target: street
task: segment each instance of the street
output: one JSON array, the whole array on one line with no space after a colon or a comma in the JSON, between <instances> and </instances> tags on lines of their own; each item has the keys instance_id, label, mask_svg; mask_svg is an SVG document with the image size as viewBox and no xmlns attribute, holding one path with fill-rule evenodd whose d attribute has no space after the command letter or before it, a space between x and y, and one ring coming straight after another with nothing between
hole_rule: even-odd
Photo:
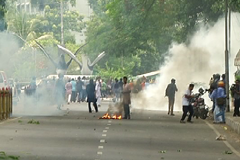
<instances>
[{"instance_id":1,"label":"street","mask_svg":"<svg viewBox=\"0 0 240 160\"><path fill-rule=\"evenodd\" d=\"M118 120L98 119L107 111L109 102L104 101L99 113L88 113L87 107L86 103L78 103L67 105L59 112L55 115L35 116L15 116L10 120L0 122L0 151L4 151L7 155L20 156L20 160L145 160L149 159L154 160L188 160L192 159L197 160L238 160L240 155L240 147L239 136L231 132L226 125L213 125L211 121L197 120L195 118L193 124L188 123L184 124L179 123L181 112L176 113L176 116L168 116L166 112L154 111L132 110L131 120ZM217 141L216 138L220 133L226 137L227 141Z\"/></svg>"}]
</instances>

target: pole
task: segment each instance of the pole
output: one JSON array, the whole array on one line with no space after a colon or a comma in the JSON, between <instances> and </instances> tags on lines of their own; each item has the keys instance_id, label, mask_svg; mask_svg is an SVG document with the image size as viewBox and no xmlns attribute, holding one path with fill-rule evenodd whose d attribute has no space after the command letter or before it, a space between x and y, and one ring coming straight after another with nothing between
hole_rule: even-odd
<instances>
[{"instance_id":1,"label":"pole","mask_svg":"<svg viewBox=\"0 0 240 160\"><path fill-rule=\"evenodd\" d=\"M229 36L228 34L229 47L228 45L229 51L229 60L231 56L231 9L229 5L229 15L228 13L229 17L229 21L228 19L229 25L228 32Z\"/></svg>"},{"instance_id":2,"label":"pole","mask_svg":"<svg viewBox=\"0 0 240 160\"><path fill-rule=\"evenodd\" d=\"M61 0L60 6L61 14L61 45L64 45L64 31L63 28L64 30L63 23L63 0Z\"/></svg>"},{"instance_id":3,"label":"pole","mask_svg":"<svg viewBox=\"0 0 240 160\"><path fill-rule=\"evenodd\" d=\"M225 78L226 84L225 83L226 90L226 94L228 98L229 96L229 60L228 45L228 0L225 0L225 76L226 80ZM229 99L227 99L226 104L227 113L228 112L230 112L230 106Z\"/></svg>"},{"instance_id":4,"label":"pole","mask_svg":"<svg viewBox=\"0 0 240 160\"><path fill-rule=\"evenodd\" d=\"M36 50L37 49L33 48L34 54L34 59L35 63L34 61L35 65L35 77L37 77L37 65L36 67L37 63Z\"/></svg>"}]
</instances>

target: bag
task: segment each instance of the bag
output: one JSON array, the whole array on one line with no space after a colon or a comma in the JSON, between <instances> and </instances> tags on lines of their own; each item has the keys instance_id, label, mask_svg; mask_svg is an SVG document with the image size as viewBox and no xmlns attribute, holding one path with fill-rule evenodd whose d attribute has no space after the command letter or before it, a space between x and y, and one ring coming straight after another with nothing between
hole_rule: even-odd
<instances>
[{"instance_id":1,"label":"bag","mask_svg":"<svg viewBox=\"0 0 240 160\"><path fill-rule=\"evenodd\" d=\"M216 99L216 104L217 102L218 107L223 107L226 103L226 98L225 97L221 97ZM218 88L217 91L218 93Z\"/></svg>"},{"instance_id":2,"label":"bag","mask_svg":"<svg viewBox=\"0 0 240 160\"><path fill-rule=\"evenodd\" d=\"M218 106L221 107L225 105L226 103L226 98L222 97L221 98L217 98L216 101Z\"/></svg>"}]
</instances>

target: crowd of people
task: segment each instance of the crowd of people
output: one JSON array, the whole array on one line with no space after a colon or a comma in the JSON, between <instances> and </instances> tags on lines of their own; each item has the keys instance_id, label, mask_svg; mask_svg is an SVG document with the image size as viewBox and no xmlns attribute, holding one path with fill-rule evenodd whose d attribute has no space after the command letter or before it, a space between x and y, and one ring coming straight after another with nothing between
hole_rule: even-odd
<instances>
[{"instance_id":1,"label":"crowd of people","mask_svg":"<svg viewBox=\"0 0 240 160\"><path fill-rule=\"evenodd\" d=\"M230 99L228 95L227 97L225 84L226 84L225 78L225 74L224 73L221 77L219 74L214 74L210 81L209 85L209 89L206 90L212 102L212 108L210 112L211 113L213 114L213 119L214 119L213 123L217 124L222 123L226 123L225 115L226 109L226 101ZM185 118L188 116L187 122L192 123L193 123L192 118L194 110L193 111L192 101L195 97L194 93L193 95L194 84L189 84L188 88L184 94L182 100L182 106L183 114L180 123L185 123ZM233 116L236 117L240 117L240 110L239 112L240 104L240 80L237 79L234 84L230 87L230 93L233 100L234 110ZM172 79L170 84L167 87L165 96L167 96L169 100L168 114L174 116L173 111L174 104L175 98L175 94L178 90L176 84L175 85L176 80Z\"/></svg>"},{"instance_id":2,"label":"crowd of people","mask_svg":"<svg viewBox=\"0 0 240 160\"><path fill-rule=\"evenodd\" d=\"M114 84L111 83L111 88L108 86L110 83L106 83L100 78L102 77L98 77L94 80L95 79L87 79L84 77L81 79L79 76L77 80L72 79L68 79L66 84L65 82L62 75L59 75L59 77L56 81L55 85L55 89L56 101L59 109L67 102L68 104L78 102L82 102L86 101L88 104L89 113L92 113L92 109L91 104L93 103L94 108L96 113L97 111L98 113L98 109L101 105L101 99L109 94L114 93L115 101L119 102L121 97L121 99L124 107L124 114L125 112L124 118L126 119L130 119L130 115L129 106L131 102L130 94L132 89L130 83L129 85L127 77L123 77L119 82L116 78Z\"/></svg>"}]
</instances>

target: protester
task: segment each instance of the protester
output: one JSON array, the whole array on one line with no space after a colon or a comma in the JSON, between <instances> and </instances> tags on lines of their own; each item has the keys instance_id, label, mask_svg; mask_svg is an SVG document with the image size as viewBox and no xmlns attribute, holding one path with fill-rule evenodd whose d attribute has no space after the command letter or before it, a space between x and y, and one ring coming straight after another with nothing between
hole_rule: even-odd
<instances>
[{"instance_id":1,"label":"protester","mask_svg":"<svg viewBox=\"0 0 240 160\"><path fill-rule=\"evenodd\" d=\"M102 99L105 98L106 98L107 94L107 85L103 79L101 85L102 83L101 88Z\"/></svg>"},{"instance_id":2,"label":"protester","mask_svg":"<svg viewBox=\"0 0 240 160\"><path fill-rule=\"evenodd\" d=\"M178 90L176 84L175 85L176 80L174 79L172 79L170 84L168 84L168 87L167 85L165 96L167 96L169 101L168 114L169 115L170 113L173 117L174 116L173 112L174 108L175 96L175 94Z\"/></svg>"},{"instance_id":3,"label":"protester","mask_svg":"<svg viewBox=\"0 0 240 160\"><path fill-rule=\"evenodd\" d=\"M112 85L111 87L112 82L110 78L107 83L107 91L106 91L108 96L111 96L112 92Z\"/></svg>"},{"instance_id":4,"label":"protester","mask_svg":"<svg viewBox=\"0 0 240 160\"><path fill-rule=\"evenodd\" d=\"M55 86L55 94L56 96L57 108L60 110L64 103L65 89L65 84L63 80L63 75L59 74L58 77L59 75L59 79L57 79Z\"/></svg>"},{"instance_id":5,"label":"protester","mask_svg":"<svg viewBox=\"0 0 240 160\"><path fill-rule=\"evenodd\" d=\"M145 89L146 77L144 75L142 78L141 85L143 91Z\"/></svg>"},{"instance_id":6,"label":"protester","mask_svg":"<svg viewBox=\"0 0 240 160\"><path fill-rule=\"evenodd\" d=\"M78 80L76 86L77 95L78 99L77 97L77 102L79 102L80 103L82 95L82 90L83 82L81 81L81 77L78 77Z\"/></svg>"},{"instance_id":7,"label":"protester","mask_svg":"<svg viewBox=\"0 0 240 160\"><path fill-rule=\"evenodd\" d=\"M96 83L95 87L96 95L97 102L96 102L98 107L102 106L101 105L101 81L100 83L101 77L97 77L96 79Z\"/></svg>"},{"instance_id":8,"label":"protester","mask_svg":"<svg viewBox=\"0 0 240 160\"><path fill-rule=\"evenodd\" d=\"M36 81L36 77L33 77L31 83L30 81L29 89L30 95L35 95L37 87Z\"/></svg>"},{"instance_id":9,"label":"protester","mask_svg":"<svg viewBox=\"0 0 240 160\"><path fill-rule=\"evenodd\" d=\"M192 123L194 123L190 120L192 119L193 111L193 106L191 104L191 99L193 98L192 91L194 87L194 84L190 84L187 90L184 95L182 100L183 108L183 113L182 117L180 121L180 123L185 123L185 121L184 121L186 117L188 112L191 113L188 115L188 119L187 122Z\"/></svg>"},{"instance_id":10,"label":"protester","mask_svg":"<svg viewBox=\"0 0 240 160\"><path fill-rule=\"evenodd\" d=\"M95 86L93 82L93 79L90 79L90 83L86 86L87 98L88 105L89 111L89 113L92 113L91 104L92 102L95 109L96 112L98 112L97 101L95 93Z\"/></svg>"},{"instance_id":11,"label":"protester","mask_svg":"<svg viewBox=\"0 0 240 160\"><path fill-rule=\"evenodd\" d=\"M214 89L215 90L218 86L218 82L220 81L220 75L218 74L214 74L213 77L212 81L210 83L210 91L211 89L210 95ZM215 101L213 101L212 114L214 112L215 106Z\"/></svg>"},{"instance_id":12,"label":"protester","mask_svg":"<svg viewBox=\"0 0 240 160\"><path fill-rule=\"evenodd\" d=\"M215 102L214 117L214 123L225 123L225 112L226 102L224 101L222 101L220 104L219 99L223 99L221 98L226 99L226 95L224 91L224 86L225 86L223 81L219 81L218 84L218 86L213 92L210 96L211 99ZM221 119L220 117L221 115Z\"/></svg>"},{"instance_id":13,"label":"protester","mask_svg":"<svg viewBox=\"0 0 240 160\"><path fill-rule=\"evenodd\" d=\"M121 77L119 81L120 92L122 92L123 88L123 79Z\"/></svg>"},{"instance_id":14,"label":"protester","mask_svg":"<svg viewBox=\"0 0 240 160\"><path fill-rule=\"evenodd\" d=\"M236 84L234 88L233 94L234 100L234 111L233 116L236 117L236 116L240 117L239 109L240 107L240 81L238 80L235 81Z\"/></svg>"},{"instance_id":15,"label":"protester","mask_svg":"<svg viewBox=\"0 0 240 160\"><path fill-rule=\"evenodd\" d=\"M120 93L121 93L123 89L123 79L121 77L119 81L119 85ZM120 99L122 99L122 94L120 94Z\"/></svg>"},{"instance_id":16,"label":"protester","mask_svg":"<svg viewBox=\"0 0 240 160\"><path fill-rule=\"evenodd\" d=\"M65 86L66 94L66 100L69 105L70 103L72 91L72 87L71 80L69 79Z\"/></svg>"},{"instance_id":17,"label":"protester","mask_svg":"<svg viewBox=\"0 0 240 160\"><path fill-rule=\"evenodd\" d=\"M87 80L85 76L82 78L83 85L82 86L82 99L81 97L82 102L84 102L86 98L87 94L86 92Z\"/></svg>"},{"instance_id":18,"label":"protester","mask_svg":"<svg viewBox=\"0 0 240 160\"><path fill-rule=\"evenodd\" d=\"M76 102L76 97L77 91L76 84L77 84L75 80L72 78L71 82L72 86L72 91L71 98L71 102Z\"/></svg>"},{"instance_id":19,"label":"protester","mask_svg":"<svg viewBox=\"0 0 240 160\"><path fill-rule=\"evenodd\" d=\"M115 94L114 102L119 102L120 100L120 92L121 94L120 89L119 83L117 78L115 79L114 90L114 96Z\"/></svg>"},{"instance_id":20,"label":"protester","mask_svg":"<svg viewBox=\"0 0 240 160\"><path fill-rule=\"evenodd\" d=\"M123 97L124 113L124 119L130 119L130 106L129 106L131 103L131 98L130 94L131 92L131 88L129 84L127 82L128 78L127 80L127 77L124 77L123 80L124 85L123 83L123 89L122 93Z\"/></svg>"}]
</instances>

